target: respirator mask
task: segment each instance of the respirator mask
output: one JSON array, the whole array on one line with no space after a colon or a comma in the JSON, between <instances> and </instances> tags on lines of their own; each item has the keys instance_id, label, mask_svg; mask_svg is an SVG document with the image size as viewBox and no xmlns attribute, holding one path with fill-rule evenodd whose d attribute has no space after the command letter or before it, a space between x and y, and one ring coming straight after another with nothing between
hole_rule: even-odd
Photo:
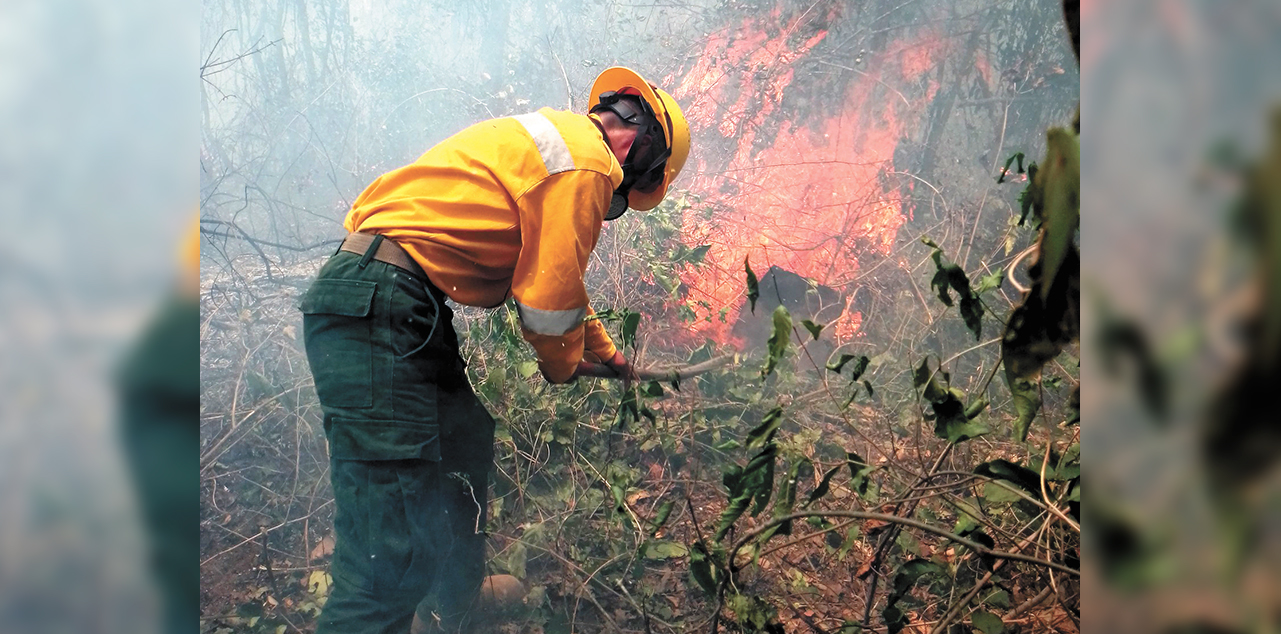
<instances>
[{"instance_id":1,"label":"respirator mask","mask_svg":"<svg viewBox=\"0 0 1281 634\"><path fill-rule=\"evenodd\" d=\"M623 181L613 195L605 220L613 220L624 214L628 207L628 195L633 189L647 194L660 186L664 180L667 161L672 151L667 145L663 129L650 105L637 94L628 94L616 91L608 91L600 95L598 104L591 109L592 114L608 109L626 123L638 128L635 139L622 165L624 176Z\"/></svg>"}]
</instances>

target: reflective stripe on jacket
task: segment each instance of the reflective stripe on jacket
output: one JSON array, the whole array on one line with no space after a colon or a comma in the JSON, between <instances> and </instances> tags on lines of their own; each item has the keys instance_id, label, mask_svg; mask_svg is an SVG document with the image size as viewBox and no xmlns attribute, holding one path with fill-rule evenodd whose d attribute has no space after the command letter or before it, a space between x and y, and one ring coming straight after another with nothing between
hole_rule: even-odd
<instances>
[{"instance_id":1,"label":"reflective stripe on jacket","mask_svg":"<svg viewBox=\"0 0 1281 634\"><path fill-rule=\"evenodd\" d=\"M590 116L544 108L535 113L480 122L437 144L412 164L384 174L367 187L354 204L344 223L347 230L382 234L397 242L419 263L435 285L460 304L493 308L510 296L516 299L524 336L535 347L544 373L554 382L568 381L585 349L606 360L617 350L598 320L583 321L591 313L583 278L590 253L596 244L612 194L623 178L621 167Z\"/></svg>"}]
</instances>

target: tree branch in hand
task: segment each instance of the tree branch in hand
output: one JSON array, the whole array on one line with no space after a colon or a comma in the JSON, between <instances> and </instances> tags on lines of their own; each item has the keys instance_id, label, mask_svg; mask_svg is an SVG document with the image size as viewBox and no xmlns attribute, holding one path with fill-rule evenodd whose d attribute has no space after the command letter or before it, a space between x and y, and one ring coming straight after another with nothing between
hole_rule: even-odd
<instances>
[{"instance_id":1,"label":"tree branch in hand","mask_svg":"<svg viewBox=\"0 0 1281 634\"><path fill-rule=\"evenodd\" d=\"M698 364L665 369L650 369L636 368L635 373L640 381L660 381L665 382L682 381L727 364L732 360L733 355L722 355ZM591 363L580 363L576 376L615 379L622 379L612 368L604 364Z\"/></svg>"}]
</instances>

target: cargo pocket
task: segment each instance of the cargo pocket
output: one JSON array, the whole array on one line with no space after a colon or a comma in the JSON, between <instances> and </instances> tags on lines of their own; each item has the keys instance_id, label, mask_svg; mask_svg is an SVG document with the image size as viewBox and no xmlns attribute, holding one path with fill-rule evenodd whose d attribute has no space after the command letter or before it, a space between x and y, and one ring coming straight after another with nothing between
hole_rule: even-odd
<instances>
[{"instance_id":1,"label":"cargo pocket","mask_svg":"<svg viewBox=\"0 0 1281 634\"><path fill-rule=\"evenodd\" d=\"M416 423L396 421L356 421L340 418L334 418L329 437L331 457L338 460L384 461L391 460L412 460L419 459L435 462L441 461L438 425L434 423Z\"/></svg>"},{"instance_id":2,"label":"cargo pocket","mask_svg":"<svg viewBox=\"0 0 1281 634\"><path fill-rule=\"evenodd\" d=\"M318 279L305 294L299 304L304 316L304 341L319 400L326 407L369 407L373 405L373 358L371 313L377 284L371 281L332 279Z\"/></svg>"},{"instance_id":3,"label":"cargo pocket","mask_svg":"<svg viewBox=\"0 0 1281 634\"><path fill-rule=\"evenodd\" d=\"M336 418L330 432L330 445L334 474L334 492L338 514L335 521L344 572L351 570L364 586L377 595L410 594L420 597L426 593L440 566L440 532L434 517L439 514L440 443L437 425L388 421L354 421Z\"/></svg>"}]
</instances>

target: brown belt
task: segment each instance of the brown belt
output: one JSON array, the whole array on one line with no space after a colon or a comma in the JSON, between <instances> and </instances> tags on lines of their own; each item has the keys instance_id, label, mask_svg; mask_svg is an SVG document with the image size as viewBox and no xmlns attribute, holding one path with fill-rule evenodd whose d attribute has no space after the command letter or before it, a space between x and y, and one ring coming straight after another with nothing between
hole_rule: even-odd
<instances>
[{"instance_id":1,"label":"brown belt","mask_svg":"<svg viewBox=\"0 0 1281 634\"><path fill-rule=\"evenodd\" d=\"M393 240L384 238L373 255L372 259L393 265L417 276L424 276L421 267L397 244ZM377 237L375 234L361 233L350 233L340 247L340 251L346 251L360 255L364 255Z\"/></svg>"}]
</instances>

